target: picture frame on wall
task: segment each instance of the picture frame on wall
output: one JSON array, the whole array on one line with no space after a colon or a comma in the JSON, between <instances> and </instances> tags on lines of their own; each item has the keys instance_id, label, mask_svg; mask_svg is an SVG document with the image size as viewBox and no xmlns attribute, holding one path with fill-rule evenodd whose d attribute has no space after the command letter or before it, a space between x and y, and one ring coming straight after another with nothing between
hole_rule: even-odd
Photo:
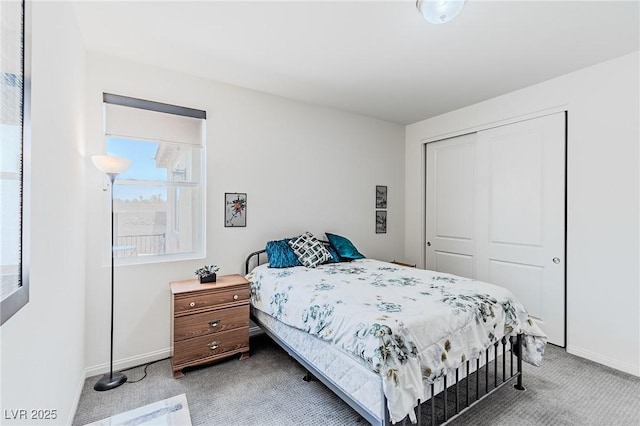
<instances>
[{"instance_id":1,"label":"picture frame on wall","mask_svg":"<svg viewBox=\"0 0 640 426\"><path fill-rule=\"evenodd\" d=\"M225 193L225 227L246 227L247 193Z\"/></svg>"},{"instance_id":2,"label":"picture frame on wall","mask_svg":"<svg viewBox=\"0 0 640 426\"><path fill-rule=\"evenodd\" d=\"M376 185L376 208L380 209L381 208L386 209L387 207L387 186L380 185Z\"/></svg>"},{"instance_id":3,"label":"picture frame on wall","mask_svg":"<svg viewBox=\"0 0 640 426\"><path fill-rule=\"evenodd\" d=\"M376 210L376 232L377 234L382 233L386 233L387 231L387 211L381 210Z\"/></svg>"}]
</instances>

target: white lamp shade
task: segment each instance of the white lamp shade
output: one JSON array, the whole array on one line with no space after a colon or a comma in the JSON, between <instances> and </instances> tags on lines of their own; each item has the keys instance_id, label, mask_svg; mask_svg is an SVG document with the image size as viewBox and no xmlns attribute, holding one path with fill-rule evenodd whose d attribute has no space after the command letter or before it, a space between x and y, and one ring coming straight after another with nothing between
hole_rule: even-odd
<instances>
[{"instance_id":1,"label":"white lamp shade","mask_svg":"<svg viewBox=\"0 0 640 426\"><path fill-rule=\"evenodd\" d=\"M460 12L464 6L465 0L417 0L416 6L425 19L429 22L435 24L440 24L448 22L455 18Z\"/></svg>"},{"instance_id":2,"label":"white lamp shade","mask_svg":"<svg viewBox=\"0 0 640 426\"><path fill-rule=\"evenodd\" d=\"M92 161L96 168L106 174L119 174L125 172L129 168L131 164L131 160L126 158L106 155L95 155L91 157Z\"/></svg>"}]
</instances>

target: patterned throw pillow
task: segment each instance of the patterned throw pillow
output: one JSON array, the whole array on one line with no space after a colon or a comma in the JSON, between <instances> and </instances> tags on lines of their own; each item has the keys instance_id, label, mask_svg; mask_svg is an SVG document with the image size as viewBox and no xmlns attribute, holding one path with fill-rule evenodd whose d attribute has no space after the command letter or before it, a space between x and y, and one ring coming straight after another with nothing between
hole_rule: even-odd
<instances>
[{"instance_id":1,"label":"patterned throw pillow","mask_svg":"<svg viewBox=\"0 0 640 426\"><path fill-rule=\"evenodd\" d=\"M332 259L332 257L328 250L324 247L323 243L318 240L309 232L306 232L299 237L291 240L288 243L293 250L301 264L309 268L313 268Z\"/></svg>"}]
</instances>

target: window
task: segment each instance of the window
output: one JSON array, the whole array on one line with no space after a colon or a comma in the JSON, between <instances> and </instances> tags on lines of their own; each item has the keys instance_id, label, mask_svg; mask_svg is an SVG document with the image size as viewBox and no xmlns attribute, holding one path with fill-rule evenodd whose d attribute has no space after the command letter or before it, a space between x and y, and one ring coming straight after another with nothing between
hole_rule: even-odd
<instances>
[{"instance_id":1,"label":"window","mask_svg":"<svg viewBox=\"0 0 640 426\"><path fill-rule=\"evenodd\" d=\"M24 2L0 2L0 190L0 301L0 324L2 324L22 308L29 300L29 188L30 109L30 9Z\"/></svg>"},{"instance_id":2,"label":"window","mask_svg":"<svg viewBox=\"0 0 640 426\"><path fill-rule=\"evenodd\" d=\"M203 141L206 112L198 110L109 94L104 94L106 147L109 155L128 158L132 161L130 169L117 176L113 186L114 216L114 256L117 264L143 263L168 260L204 257L204 152ZM105 258L111 256L107 250Z\"/></svg>"}]
</instances>

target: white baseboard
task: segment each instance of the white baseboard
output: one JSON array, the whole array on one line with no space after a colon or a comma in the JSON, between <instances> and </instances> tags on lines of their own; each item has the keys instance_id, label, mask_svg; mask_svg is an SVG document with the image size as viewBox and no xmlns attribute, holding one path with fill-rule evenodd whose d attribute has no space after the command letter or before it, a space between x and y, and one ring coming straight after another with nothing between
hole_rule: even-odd
<instances>
[{"instance_id":1,"label":"white baseboard","mask_svg":"<svg viewBox=\"0 0 640 426\"><path fill-rule=\"evenodd\" d=\"M568 353L605 365L632 375L640 377L640 365L629 364L615 359L610 358L594 352L581 348L570 345L567 345L566 349Z\"/></svg>"},{"instance_id":2,"label":"white baseboard","mask_svg":"<svg viewBox=\"0 0 640 426\"><path fill-rule=\"evenodd\" d=\"M164 349L135 356L114 361L113 369L116 371L129 368L170 357L171 355L171 348ZM85 377L89 377L109 372L109 362L94 366L85 368Z\"/></svg>"}]
</instances>

